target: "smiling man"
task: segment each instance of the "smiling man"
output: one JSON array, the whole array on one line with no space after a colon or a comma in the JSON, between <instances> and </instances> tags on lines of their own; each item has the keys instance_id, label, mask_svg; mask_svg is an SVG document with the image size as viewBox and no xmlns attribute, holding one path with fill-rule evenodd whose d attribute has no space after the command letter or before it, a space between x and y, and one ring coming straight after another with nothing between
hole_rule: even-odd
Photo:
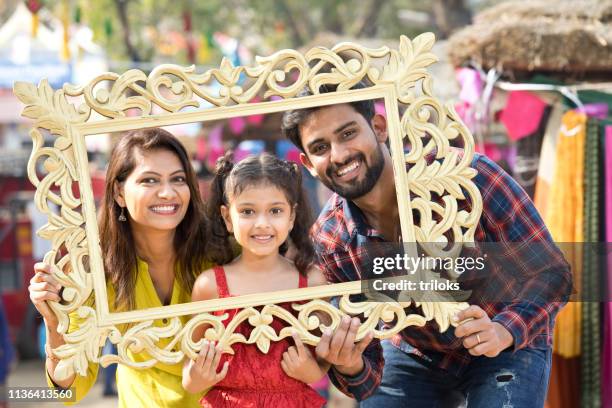
<instances>
[{"instance_id":1,"label":"smiling man","mask_svg":"<svg viewBox=\"0 0 612 408\"><path fill-rule=\"evenodd\" d=\"M358 199L365 195L373 189L385 168L385 157L380 143L385 141L379 136L384 135L385 123L381 116L372 117L372 127L376 129L375 138L361 138L356 141L361 144L352 151L343 147L339 144L330 144L325 135L331 135L340 142L346 143L352 141L358 134L370 129L370 125L362 115L355 115L356 111L351 105L341 104L314 111L302 124L302 132L309 135L305 149L309 153L308 168L315 170L324 184L340 195L349 200ZM328 151L331 147L335 147L334 157L335 161L330 161L330 155ZM348 118L344 121L339 122L333 119L339 117Z\"/></svg>"},{"instance_id":2,"label":"smiling man","mask_svg":"<svg viewBox=\"0 0 612 408\"><path fill-rule=\"evenodd\" d=\"M570 292L571 280L568 266L527 195L510 176L485 156L475 155L471 165L479 173L473 180L482 194L484 209L475 234L475 241L501 243L507 254L516 254L511 243L542 243L540 257L508 256L517 275L521 276L519 300L493 302L475 287L469 300L471 306L456 316L461 325L442 334L434 323L421 327L410 326L389 340L378 342L369 335L359 342L354 342L360 321L345 319L334 333L324 332L316 351L318 355L332 364L331 379L344 393L362 401L363 407L451 407L466 404L470 407L512 406L521 407L543 407L550 370L552 333L555 316ZM326 204L312 230L320 267L331 283L362 279L367 273L363 268L368 243L401 241L399 215L385 117L375 114L373 101L358 102L290 111L284 114L282 131L301 151L301 161L310 172L335 193ZM487 291L507 300L508 291L517 289L517 285L508 285L512 272L501 262L490 260L487 266ZM321 93L336 91L333 87L321 87ZM305 89L299 96L309 95L311 91Z\"/></svg>"}]
</instances>

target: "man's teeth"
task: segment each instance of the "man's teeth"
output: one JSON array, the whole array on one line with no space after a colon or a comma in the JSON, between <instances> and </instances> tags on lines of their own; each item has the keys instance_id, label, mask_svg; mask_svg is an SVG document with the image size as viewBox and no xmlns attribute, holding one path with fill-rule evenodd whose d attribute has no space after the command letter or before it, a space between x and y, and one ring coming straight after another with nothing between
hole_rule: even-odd
<instances>
[{"instance_id":1,"label":"man's teeth","mask_svg":"<svg viewBox=\"0 0 612 408\"><path fill-rule=\"evenodd\" d=\"M346 174L351 171L352 171L358 167L359 167L359 162L357 161L355 161L350 164L342 168L341 170L337 171L337 175L340 177Z\"/></svg>"},{"instance_id":2,"label":"man's teeth","mask_svg":"<svg viewBox=\"0 0 612 408\"><path fill-rule=\"evenodd\" d=\"M176 210L177 206L172 205L170 206L159 206L151 207L151 209L155 212L160 212L164 213L173 212Z\"/></svg>"}]
</instances>

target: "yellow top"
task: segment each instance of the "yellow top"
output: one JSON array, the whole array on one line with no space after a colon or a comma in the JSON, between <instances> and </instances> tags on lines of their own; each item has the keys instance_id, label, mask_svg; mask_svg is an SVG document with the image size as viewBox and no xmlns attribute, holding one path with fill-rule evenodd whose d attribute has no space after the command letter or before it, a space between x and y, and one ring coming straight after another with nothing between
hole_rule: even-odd
<instances>
[{"instance_id":1,"label":"yellow top","mask_svg":"<svg viewBox=\"0 0 612 408\"><path fill-rule=\"evenodd\" d=\"M199 400L203 394L189 394L182 386L182 362L174 365L159 363L152 367L142 370L134 369L122 364L118 364L116 377L119 400L118 407L199 407ZM138 273L134 292L136 309L143 309L163 306L158 296L148 271L148 265L143 261L138 259ZM77 374L72 385L76 394L76 402L80 401L85 396L96 381L98 370L98 364L90 362L88 368L86 377ZM183 291L175 278L170 305L191 302L191 294ZM128 351L129 358L134 361L145 361L149 359L147 352L135 353ZM115 293L110 283L107 287L109 310L113 311ZM73 318L72 314L69 332L79 327L79 318ZM172 339L164 338L158 342L160 348L166 347ZM154 326L161 327L165 325L162 319L153 321ZM47 381L50 387L54 386L47 373ZM117 327L121 332L125 332L126 327ZM190 317L183 316L183 324Z\"/></svg>"}]
</instances>

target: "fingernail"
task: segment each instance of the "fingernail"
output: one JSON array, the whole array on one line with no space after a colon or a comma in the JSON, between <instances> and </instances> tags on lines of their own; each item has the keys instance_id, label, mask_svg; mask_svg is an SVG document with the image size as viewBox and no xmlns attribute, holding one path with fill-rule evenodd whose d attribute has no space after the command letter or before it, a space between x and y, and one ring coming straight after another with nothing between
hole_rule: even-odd
<instances>
[{"instance_id":1,"label":"fingernail","mask_svg":"<svg viewBox=\"0 0 612 408\"><path fill-rule=\"evenodd\" d=\"M452 321L457 322L459 321L459 319L458 315L453 315L452 317Z\"/></svg>"},{"instance_id":2,"label":"fingernail","mask_svg":"<svg viewBox=\"0 0 612 408\"><path fill-rule=\"evenodd\" d=\"M360 324L360 320L356 317L355 316L352 320L352 324Z\"/></svg>"},{"instance_id":3,"label":"fingernail","mask_svg":"<svg viewBox=\"0 0 612 408\"><path fill-rule=\"evenodd\" d=\"M342 320L343 320L344 323L349 323L350 321L350 317L348 316L343 316Z\"/></svg>"}]
</instances>

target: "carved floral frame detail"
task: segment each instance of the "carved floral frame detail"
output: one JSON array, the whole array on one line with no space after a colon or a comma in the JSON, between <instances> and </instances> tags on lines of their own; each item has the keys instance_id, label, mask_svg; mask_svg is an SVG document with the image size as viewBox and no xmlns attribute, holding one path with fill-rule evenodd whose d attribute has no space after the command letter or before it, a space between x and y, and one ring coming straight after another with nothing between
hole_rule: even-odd
<instances>
[{"instance_id":1,"label":"carved floral frame detail","mask_svg":"<svg viewBox=\"0 0 612 408\"><path fill-rule=\"evenodd\" d=\"M203 341L193 341L191 335L196 327L206 324L205 338L217 342L230 354L234 343L254 343L264 353L272 342L288 337L295 329L305 343L315 345L319 339L315 331L323 326L315 312L327 315L335 329L344 315L364 316L357 340L373 329L377 338L388 338L409 325L421 326L435 320L441 332L447 330L455 313L466 307L465 303L427 301L395 302L351 302L349 295L361 292L361 281L116 313L109 313L94 203L84 138L97 134L271 112L384 97L389 130L403 241L420 243L429 255L456 256L464 243L473 242L475 229L482 211L482 198L472 179L476 173L470 166L474 151L473 138L450 104L442 104L432 94L432 78L425 68L437 60L431 51L434 41L433 33L425 33L411 40L402 36L397 50L386 47L371 49L352 43L341 43L330 49L316 47L303 54L294 50L283 50L266 57L257 57L254 66L234 66L225 58L219 68L197 73L195 68L161 64L148 75L138 70L100 75L84 86L65 85L54 91L44 79L39 85L16 82L13 91L25 106L21 115L35 120L31 132L33 148L28 165L28 176L36 187L35 204L48 218L48 222L37 234L51 241L52 247L43 260L52 266L52 272L64 288L61 302L49 302L59 321L58 329L67 343L53 351L61 360L56 370L57 378L66 378L74 373L85 375L89 361L106 365L116 362L139 368L151 367L158 362L170 364L179 362L186 356L194 359ZM214 316L211 311L243 308L225 328L222 322L225 316ZM245 319L254 327L249 339L233 330ZM101 349L107 338L117 345L117 355L101 355ZM68 333L69 313L77 313L82 323L77 330ZM294 306L296 316L276 304L281 302L307 300ZM136 353L145 350L151 358L137 362L129 358L128 351ZM325 84L338 85L335 93L318 94L319 87ZM277 333L269 324L276 317L288 325ZM465 151L461 158L449 145L458 138ZM305 85L315 91L312 97L294 98ZM44 147L44 131L52 135L53 146ZM404 308L410 305L420 307L421 314L407 313ZM459 210L458 202L469 199L470 210ZM450 249L428 243L450 241L454 243ZM333 296L341 296L337 307L324 300ZM365 89L351 90L360 80L369 83ZM428 164L424 157L433 152L438 160ZM379 320L393 323L391 327L378 329ZM255 95L263 95L264 102L250 103ZM122 333L117 326L130 322L130 328ZM153 322L166 317L168 324L156 326ZM413 224L412 211L419 213L419 222ZM128 110L138 110L137 117L127 117ZM409 153L402 151L407 141L410 145ZM105 301L86 302L92 296ZM166 346L160 347L159 339L166 339ZM441 200L431 200L433 191ZM206 103L213 107L200 110Z\"/></svg>"}]
</instances>

